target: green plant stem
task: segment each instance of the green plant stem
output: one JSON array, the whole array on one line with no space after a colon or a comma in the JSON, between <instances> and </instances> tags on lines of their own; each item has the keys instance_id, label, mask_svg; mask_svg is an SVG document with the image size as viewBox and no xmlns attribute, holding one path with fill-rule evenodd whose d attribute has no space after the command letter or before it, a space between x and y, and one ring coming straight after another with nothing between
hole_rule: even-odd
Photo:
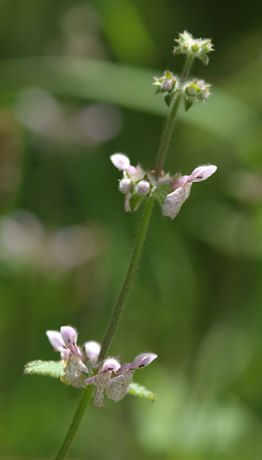
<instances>
[{"instance_id":1,"label":"green plant stem","mask_svg":"<svg viewBox=\"0 0 262 460\"><path fill-rule=\"evenodd\" d=\"M99 360L103 360L107 356L113 337L115 334L121 318L122 313L126 304L128 296L134 280L135 275L140 259L153 207L154 197L150 195L145 204L140 225L131 257L130 263L112 314L111 319L105 333L102 344ZM174 128L175 122L182 96L179 94L175 101L163 133L161 144L158 152L155 170L157 179L163 167ZM63 460L72 443L83 415L86 407L91 397L92 389L88 386L83 395L59 452L54 460ZM183 83L187 77L192 63L193 58L189 56L186 61L181 80Z\"/></svg>"},{"instance_id":2,"label":"green plant stem","mask_svg":"<svg viewBox=\"0 0 262 460\"><path fill-rule=\"evenodd\" d=\"M86 407L91 397L93 389L90 385L85 390L83 394L79 404L72 421L66 434L65 438L57 455L54 460L63 460L68 451L73 441L78 428Z\"/></svg>"},{"instance_id":3,"label":"green plant stem","mask_svg":"<svg viewBox=\"0 0 262 460\"><path fill-rule=\"evenodd\" d=\"M169 146L172 136L178 111L182 97L182 93L179 93L176 98L173 105L170 115L166 123L163 134L160 146L157 154L157 158L154 170L155 170L155 177L158 179L163 169L167 154ZM193 61L193 56L188 56L187 58L181 78L182 85L187 78Z\"/></svg>"},{"instance_id":4,"label":"green plant stem","mask_svg":"<svg viewBox=\"0 0 262 460\"><path fill-rule=\"evenodd\" d=\"M121 318L122 313L126 303L134 278L139 262L147 231L152 211L154 201L154 197L150 196L147 201L144 207L143 213L139 229L137 235L129 266L112 314L110 322L107 328L103 340L99 360L103 360L107 354L114 335L116 331Z\"/></svg>"}]
</instances>

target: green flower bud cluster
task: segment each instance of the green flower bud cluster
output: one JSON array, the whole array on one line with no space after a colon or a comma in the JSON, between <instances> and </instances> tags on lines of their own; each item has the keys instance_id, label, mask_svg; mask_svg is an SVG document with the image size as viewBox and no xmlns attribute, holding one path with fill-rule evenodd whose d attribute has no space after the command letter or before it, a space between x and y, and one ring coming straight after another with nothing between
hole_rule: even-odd
<instances>
[{"instance_id":1,"label":"green flower bud cluster","mask_svg":"<svg viewBox=\"0 0 262 460\"><path fill-rule=\"evenodd\" d=\"M177 83L179 83L179 79L169 71L167 69L162 77L154 77L154 81L153 86L157 87L156 88L156 94L160 93L164 93L165 95L165 101L168 106L170 105L175 94L179 88L181 86Z\"/></svg>"},{"instance_id":2,"label":"green flower bud cluster","mask_svg":"<svg viewBox=\"0 0 262 460\"><path fill-rule=\"evenodd\" d=\"M214 51L213 45L210 39L195 39L189 32L185 31L179 34L179 38L175 40L177 43L173 50L173 54L184 54L200 59L207 66L209 59L207 54L212 51Z\"/></svg>"},{"instance_id":3,"label":"green flower bud cluster","mask_svg":"<svg viewBox=\"0 0 262 460\"><path fill-rule=\"evenodd\" d=\"M211 84L206 83L204 80L192 80L194 81L186 82L184 85L183 89L185 108L187 110L190 108L195 101L206 102L206 101L208 97L211 93L210 92Z\"/></svg>"}]
</instances>

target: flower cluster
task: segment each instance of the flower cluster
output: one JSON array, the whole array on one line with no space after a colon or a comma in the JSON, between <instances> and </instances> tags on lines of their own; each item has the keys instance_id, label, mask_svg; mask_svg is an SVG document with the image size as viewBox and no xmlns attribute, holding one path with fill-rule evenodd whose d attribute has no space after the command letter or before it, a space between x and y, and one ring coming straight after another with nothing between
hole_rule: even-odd
<instances>
[{"instance_id":1,"label":"flower cluster","mask_svg":"<svg viewBox=\"0 0 262 460\"><path fill-rule=\"evenodd\" d=\"M122 153L116 153L110 157L111 161L118 169L123 171L123 177L119 182L119 190L126 195L125 204L125 211L135 211L138 207L144 197L150 193L154 195L161 203L163 214L173 219L176 217L181 207L190 194L191 187L193 182L199 182L205 180L215 173L217 167L213 165L205 165L197 167L190 175L182 175L179 173L172 177L168 174L162 174L159 179L155 179L153 172L144 172L139 165L137 167L131 166L129 158ZM141 189L146 192L141 194ZM130 205L133 202L135 206Z\"/></svg>"},{"instance_id":2,"label":"flower cluster","mask_svg":"<svg viewBox=\"0 0 262 460\"><path fill-rule=\"evenodd\" d=\"M125 211L136 211L143 200L154 188L149 179L148 174L144 172L142 168L138 165L135 167L130 164L130 160L127 156L121 153L114 153L110 158L115 167L116 167L121 171L123 171L123 176L119 183L119 191L125 195Z\"/></svg>"},{"instance_id":3,"label":"flower cluster","mask_svg":"<svg viewBox=\"0 0 262 460\"><path fill-rule=\"evenodd\" d=\"M214 51L213 45L210 39L195 39L189 32L185 31L179 34L179 38L175 40L177 43L173 50L173 54L185 54L192 57L200 59L207 66L209 59L207 55L209 52Z\"/></svg>"},{"instance_id":4,"label":"flower cluster","mask_svg":"<svg viewBox=\"0 0 262 460\"><path fill-rule=\"evenodd\" d=\"M63 383L77 388L81 388L90 385L94 385L96 392L94 400L94 406L103 407L104 394L105 390L108 398L118 402L128 393L130 384L132 380L135 370L140 369L150 364L153 360L157 358L157 355L153 353L143 353L137 356L132 363L121 364L117 359L110 357L106 359L101 363L98 361L101 348L100 344L93 341L85 342L82 348L77 345L77 333L75 329L70 326L62 326L59 331L47 330L46 334L55 351L59 352L64 365L64 374L61 379ZM88 374L92 376L87 378Z\"/></svg>"}]
</instances>

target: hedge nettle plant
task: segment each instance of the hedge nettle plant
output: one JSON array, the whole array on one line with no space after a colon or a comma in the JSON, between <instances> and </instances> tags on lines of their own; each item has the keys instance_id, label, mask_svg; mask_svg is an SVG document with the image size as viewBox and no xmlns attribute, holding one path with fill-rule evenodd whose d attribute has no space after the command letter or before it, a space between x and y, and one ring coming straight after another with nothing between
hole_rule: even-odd
<instances>
[{"instance_id":1,"label":"hedge nettle plant","mask_svg":"<svg viewBox=\"0 0 262 460\"><path fill-rule=\"evenodd\" d=\"M77 343L77 332L72 326L62 326L60 331L48 330L46 334L55 351L60 353L60 361L32 361L25 366L25 373L48 375L58 378L65 384L78 388L85 388L83 395L56 459L63 459L68 451L72 442L88 402L92 399L95 406L103 407L105 395L116 402L120 401L129 393L154 400L154 395L143 387L133 382L133 376L136 371L152 363L157 357L155 353L144 352L135 357L131 363L122 363L117 359L109 355L110 346L120 321L141 255L142 250L155 200L160 204L164 215L174 219L189 196L193 182L199 182L208 178L216 171L217 167L213 165L206 165L198 166L188 175L165 173L164 165L172 135L179 107L183 101L186 111L197 101L205 102L210 94L210 85L203 80L190 77L190 72L194 59L199 59L207 66L209 52L213 51L213 46L210 39L194 39L191 34L186 32L180 34L173 51L175 55L180 53L185 55L185 64L181 77L167 70L161 77L155 78L153 83L157 94L162 94L167 105L172 107L162 137L155 164L152 169L145 170L138 164L134 167L127 156L122 153L116 153L110 156L112 164L122 172L122 177L119 181L119 190L124 196L124 207L126 211L136 211L140 205L144 205L139 229L136 238L128 269L101 344L94 341L87 341L81 348Z\"/></svg>"}]
</instances>

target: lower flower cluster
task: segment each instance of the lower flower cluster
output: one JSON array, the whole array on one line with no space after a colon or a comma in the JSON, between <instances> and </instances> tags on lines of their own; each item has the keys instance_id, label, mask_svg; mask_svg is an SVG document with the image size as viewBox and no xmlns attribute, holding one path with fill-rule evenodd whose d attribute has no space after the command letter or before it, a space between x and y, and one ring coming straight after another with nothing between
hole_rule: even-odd
<instances>
[{"instance_id":1,"label":"lower flower cluster","mask_svg":"<svg viewBox=\"0 0 262 460\"><path fill-rule=\"evenodd\" d=\"M93 341L85 342L82 348L77 345L77 331L70 326L62 326L59 331L50 330L46 331L47 336L55 351L60 352L61 358L64 364L64 376L60 379L66 384L78 388L82 388L89 385L94 385L96 392L94 399L94 406L103 407L104 393L106 392L107 397L117 402L124 398L127 393L135 371L148 365L158 357L153 353L143 353L135 357L132 363L126 363L122 364L116 359L110 357L99 363L99 356L101 348L100 344Z\"/></svg>"}]
</instances>

